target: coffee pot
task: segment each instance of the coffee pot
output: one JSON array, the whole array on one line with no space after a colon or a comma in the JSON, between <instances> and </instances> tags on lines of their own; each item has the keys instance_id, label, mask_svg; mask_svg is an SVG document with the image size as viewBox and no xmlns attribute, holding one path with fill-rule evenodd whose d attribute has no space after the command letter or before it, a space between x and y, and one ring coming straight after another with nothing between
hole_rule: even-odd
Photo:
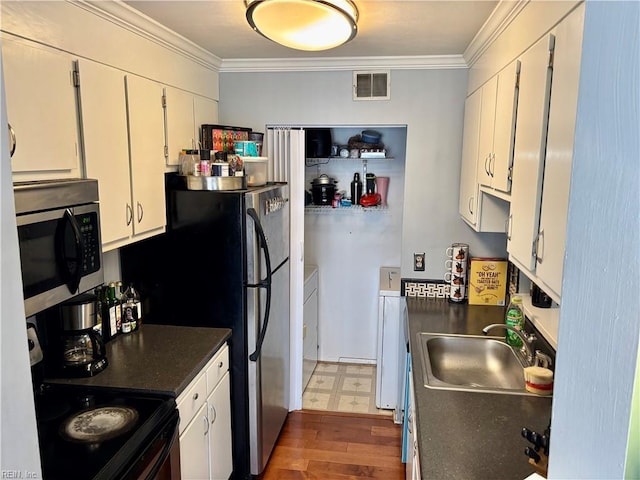
<instances>
[{"instance_id":1,"label":"coffee pot","mask_svg":"<svg viewBox=\"0 0 640 480\"><path fill-rule=\"evenodd\" d=\"M70 377L86 377L95 375L105 369L108 364L104 342L101 336L94 328L97 322L96 313L97 297L92 294L81 294L60 305L60 317L62 322L60 360L61 371L62 375Z\"/></svg>"}]
</instances>

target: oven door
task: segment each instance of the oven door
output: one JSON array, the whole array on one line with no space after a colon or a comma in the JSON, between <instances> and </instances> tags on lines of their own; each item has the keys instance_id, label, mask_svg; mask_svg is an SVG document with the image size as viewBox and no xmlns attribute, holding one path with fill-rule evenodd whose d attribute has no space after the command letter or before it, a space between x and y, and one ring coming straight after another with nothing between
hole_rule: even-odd
<instances>
[{"instance_id":1,"label":"oven door","mask_svg":"<svg viewBox=\"0 0 640 480\"><path fill-rule=\"evenodd\" d=\"M123 477L125 480L177 480L181 479L178 425L179 417L177 408L174 411L158 431L156 435L145 443L144 449L135 459L130 469Z\"/></svg>"},{"instance_id":2,"label":"oven door","mask_svg":"<svg viewBox=\"0 0 640 480\"><path fill-rule=\"evenodd\" d=\"M69 208L26 214L17 216L18 233L26 316L30 316L50 307L60 303L77 294L92 289L104 282L102 267L101 242L99 223L99 207L97 202Z\"/></svg>"}]
</instances>

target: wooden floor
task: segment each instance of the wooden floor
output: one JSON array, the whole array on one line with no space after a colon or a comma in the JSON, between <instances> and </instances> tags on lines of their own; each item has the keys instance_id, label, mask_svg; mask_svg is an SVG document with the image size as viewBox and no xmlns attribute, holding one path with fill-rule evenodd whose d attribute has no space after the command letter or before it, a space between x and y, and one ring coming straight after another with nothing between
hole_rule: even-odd
<instances>
[{"instance_id":1,"label":"wooden floor","mask_svg":"<svg viewBox=\"0 0 640 480\"><path fill-rule=\"evenodd\" d=\"M404 479L404 465L401 461L401 426L394 424L391 418L372 415L362 415L304 410L290 413L284 426L261 480L341 480L354 479L361 480L374 479L397 480Z\"/></svg>"}]
</instances>

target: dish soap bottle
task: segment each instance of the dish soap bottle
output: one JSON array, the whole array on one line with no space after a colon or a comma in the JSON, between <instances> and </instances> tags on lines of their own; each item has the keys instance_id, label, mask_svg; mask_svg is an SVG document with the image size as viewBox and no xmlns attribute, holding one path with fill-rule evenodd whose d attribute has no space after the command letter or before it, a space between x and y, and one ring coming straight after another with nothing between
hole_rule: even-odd
<instances>
[{"instance_id":1,"label":"dish soap bottle","mask_svg":"<svg viewBox=\"0 0 640 480\"><path fill-rule=\"evenodd\" d=\"M513 296L508 306L505 321L506 325L522 330L524 327L524 316L522 304L522 298L519 296ZM506 343L513 347L522 347L522 341L517 334L507 329L506 336Z\"/></svg>"}]
</instances>

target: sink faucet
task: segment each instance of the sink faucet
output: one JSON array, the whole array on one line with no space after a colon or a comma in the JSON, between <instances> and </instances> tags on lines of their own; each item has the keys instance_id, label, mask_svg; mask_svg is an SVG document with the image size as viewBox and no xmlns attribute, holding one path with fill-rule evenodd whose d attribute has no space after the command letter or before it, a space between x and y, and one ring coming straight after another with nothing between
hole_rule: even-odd
<instances>
[{"instance_id":1,"label":"sink faucet","mask_svg":"<svg viewBox=\"0 0 640 480\"><path fill-rule=\"evenodd\" d=\"M482 329L483 335L487 335L489 331L496 328L500 328L514 332L522 341L523 345L521 351L530 367L534 364L536 355L533 350L533 343L537 337L533 334L528 334L523 330L504 324L490 324Z\"/></svg>"}]
</instances>

